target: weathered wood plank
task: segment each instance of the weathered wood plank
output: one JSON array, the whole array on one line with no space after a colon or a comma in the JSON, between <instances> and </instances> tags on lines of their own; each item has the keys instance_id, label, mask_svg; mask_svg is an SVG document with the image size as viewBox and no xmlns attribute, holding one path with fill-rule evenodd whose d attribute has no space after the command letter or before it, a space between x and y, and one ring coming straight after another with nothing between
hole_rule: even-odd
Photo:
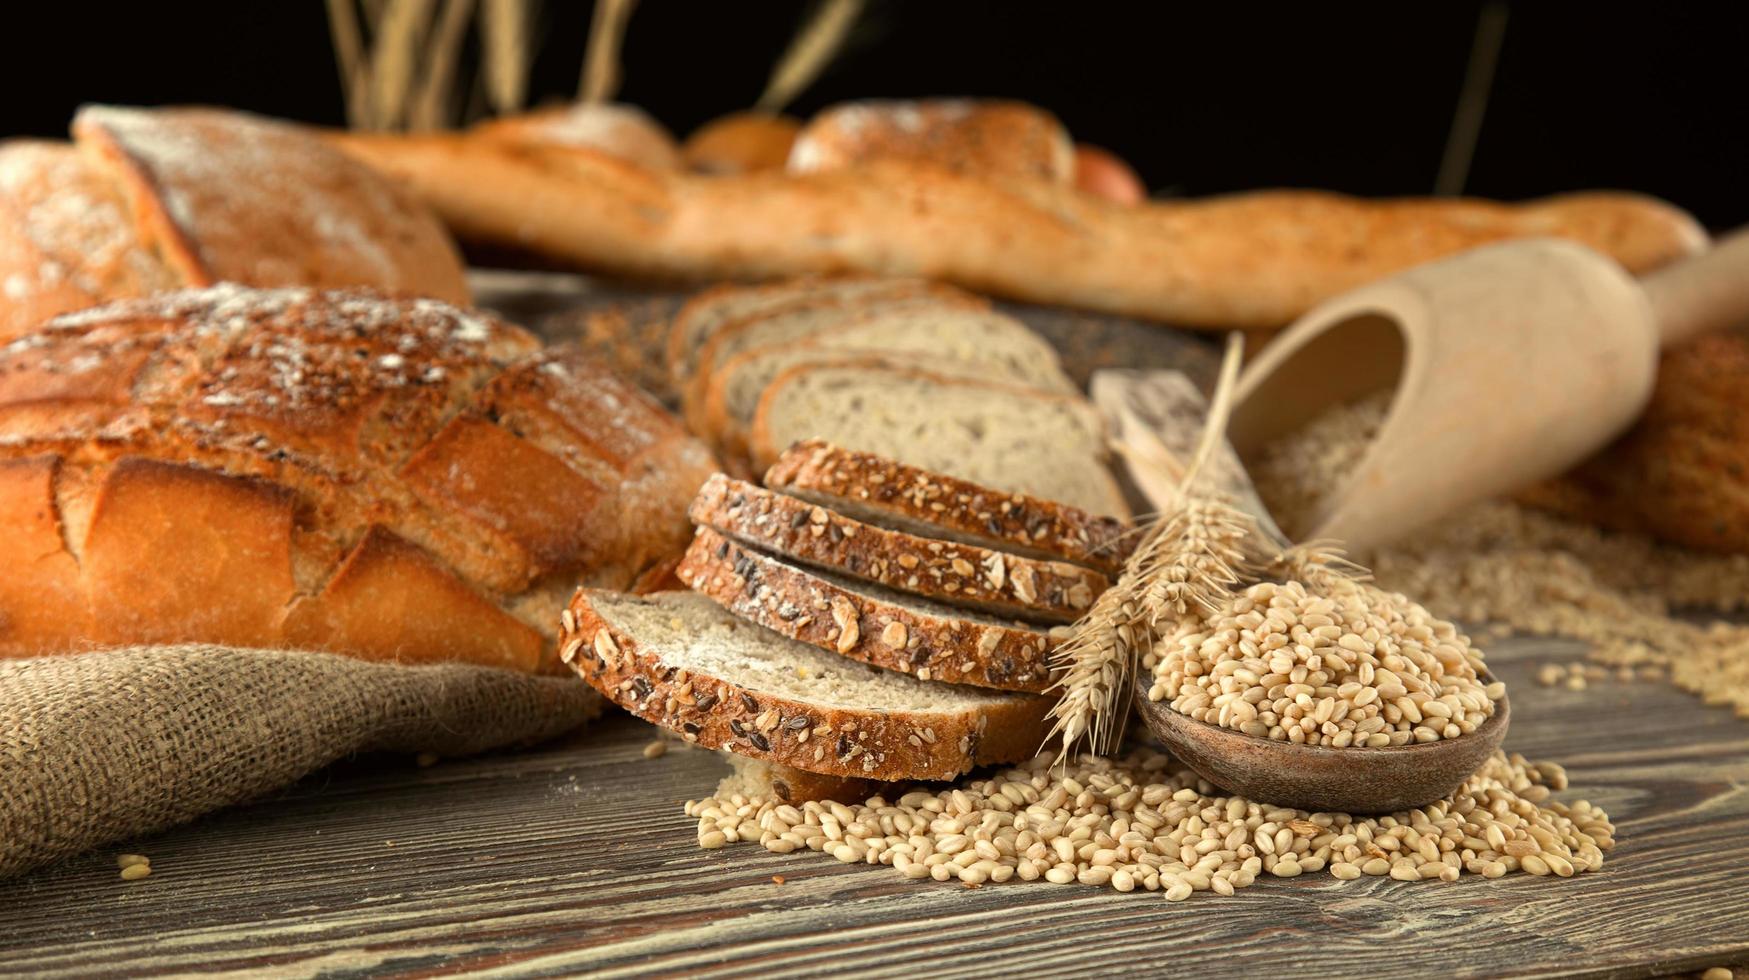
<instances>
[{"instance_id":1,"label":"weathered wood plank","mask_svg":"<svg viewBox=\"0 0 1749 980\"><path fill-rule=\"evenodd\" d=\"M1520 876L1453 883L1340 882L1323 875L1261 882L1229 899L1203 895L1175 906L1152 894L1021 883L980 887L905 881L889 869L845 866L819 854L773 855L751 845L701 852L679 803L709 792L723 767L712 754L677 750L653 762L640 756L651 730L622 716L556 746L418 768L400 758L349 763L266 800L127 847L151 855L155 874L138 884L119 881L110 853L94 854L0 887L0 973L60 976L228 971L421 977L473 972L495 975L801 976L854 971L870 976L972 976L1023 970L1041 977L1144 971L1299 975L1654 975L1749 958L1749 724L1662 685L1598 683L1582 693L1534 686L1536 662L1575 657L1570 644L1514 640L1493 654L1516 703L1508 748L1568 765L1576 796L1600 802L1619 823L1620 843L1600 873L1561 881Z\"/></svg>"}]
</instances>

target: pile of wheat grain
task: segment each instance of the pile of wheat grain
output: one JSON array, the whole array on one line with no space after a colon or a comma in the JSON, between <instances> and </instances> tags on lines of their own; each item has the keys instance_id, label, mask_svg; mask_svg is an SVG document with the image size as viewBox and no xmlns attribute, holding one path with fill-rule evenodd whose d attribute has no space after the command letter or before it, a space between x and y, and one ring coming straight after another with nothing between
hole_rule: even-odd
<instances>
[{"instance_id":1,"label":"pile of wheat grain","mask_svg":"<svg viewBox=\"0 0 1749 980\"><path fill-rule=\"evenodd\" d=\"M948 790L910 792L890 802L879 796L857 805L811 801L798 806L736 795L687 803L686 814L697 819L699 846L712 849L736 841L757 842L772 852L820 851L847 863L885 864L911 879L959 880L971 885L1015 879L1163 892L1166 899L1178 902L1201 890L1228 896L1263 875L1286 877L1325 870L1340 880L1382 875L1401 880L1455 880L1466 872L1492 878L1516 871L1564 877L1599 868L1615 834L1606 814L1583 800L1569 805L1548 801L1550 791L1566 789L1564 770L1497 753L1447 800L1391 816L1365 817L1280 808L1228 795L1160 753L1140 749L1118 760L1093 758L1060 766L1054 753Z\"/></svg>"},{"instance_id":2,"label":"pile of wheat grain","mask_svg":"<svg viewBox=\"0 0 1749 980\"><path fill-rule=\"evenodd\" d=\"M1677 686L1749 719L1749 628L1728 622L1703 623L1677 615L1677 610L1733 612L1749 607L1749 556L1704 555L1655 543L1643 536L1608 532L1504 501L1478 504L1377 554L1358 556L1384 585L1414 596L1437 613L1475 626L1489 624L1532 635L1569 637L1590 644L1589 659L1619 678L1666 677ZM1252 469L1262 496L1285 527L1302 529L1318 498L1340 485L1381 423L1387 402L1377 397L1325 413L1263 452ZM1546 683L1587 684L1584 672L1546 672Z\"/></svg>"},{"instance_id":3,"label":"pile of wheat grain","mask_svg":"<svg viewBox=\"0 0 1749 980\"><path fill-rule=\"evenodd\" d=\"M1454 738L1474 732L1491 714L1504 685L1484 682L1482 656L1451 623L1434 618L1420 605L1364 582L1332 577L1314 594L1298 581L1257 583L1234 595L1210 617L1187 617L1148 652L1143 662L1154 678L1148 696L1194 719L1260 737L1335 747L1379 747Z\"/></svg>"}]
</instances>

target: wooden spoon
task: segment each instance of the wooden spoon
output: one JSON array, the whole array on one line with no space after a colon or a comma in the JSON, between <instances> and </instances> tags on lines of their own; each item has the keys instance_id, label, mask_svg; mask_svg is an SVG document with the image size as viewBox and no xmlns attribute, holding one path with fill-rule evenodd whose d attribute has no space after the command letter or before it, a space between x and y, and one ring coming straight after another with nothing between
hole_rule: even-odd
<instances>
[{"instance_id":1,"label":"wooden spoon","mask_svg":"<svg viewBox=\"0 0 1749 980\"><path fill-rule=\"evenodd\" d=\"M1703 332L1749 323L1749 231L1738 231L1708 252L1636 280L1604 255L1570 242L1531 239L1484 247L1410 270L1323 303L1287 330L1249 364L1239 383L1228 435L1244 459L1325 410L1383 390L1395 391L1387 417L1372 445L1346 481L1327 494L1304 534L1340 540L1357 553L1387 543L1466 504L1510 492L1567 470L1624 431L1644 410L1655 377L1658 349Z\"/></svg>"},{"instance_id":2,"label":"wooden spoon","mask_svg":"<svg viewBox=\"0 0 1749 980\"><path fill-rule=\"evenodd\" d=\"M1493 714L1473 732L1453 739L1380 748L1324 747L1258 737L1191 718L1147 697L1153 678L1143 675L1134 680L1133 699L1146 725L1172 754L1209 782L1254 800L1316 812L1385 813L1409 809L1445 798L1499 749L1509 724L1509 704L1502 695ZM1163 509L1177 491L1191 448L1203 426L1205 407L1196 386L1176 372L1108 371L1095 375L1091 393L1112 424L1115 445L1130 464L1137 486ZM1228 445L1215 449L1204 470L1214 484L1257 519L1262 533L1283 550L1289 544L1263 507L1246 472Z\"/></svg>"}]
</instances>

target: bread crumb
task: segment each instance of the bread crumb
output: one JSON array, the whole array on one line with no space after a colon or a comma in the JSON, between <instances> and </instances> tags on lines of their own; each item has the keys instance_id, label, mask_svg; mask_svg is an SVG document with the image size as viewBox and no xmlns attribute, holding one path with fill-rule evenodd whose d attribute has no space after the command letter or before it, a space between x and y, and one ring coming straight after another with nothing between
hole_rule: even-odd
<instances>
[{"instance_id":1,"label":"bread crumb","mask_svg":"<svg viewBox=\"0 0 1749 980\"><path fill-rule=\"evenodd\" d=\"M774 875L770 877L772 882L777 885L784 885L787 879L782 875Z\"/></svg>"}]
</instances>

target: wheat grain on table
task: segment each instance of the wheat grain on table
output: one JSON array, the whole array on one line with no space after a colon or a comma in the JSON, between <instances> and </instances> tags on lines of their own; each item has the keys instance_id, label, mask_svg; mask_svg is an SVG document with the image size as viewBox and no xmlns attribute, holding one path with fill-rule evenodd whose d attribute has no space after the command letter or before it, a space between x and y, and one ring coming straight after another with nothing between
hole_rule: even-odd
<instances>
[{"instance_id":1,"label":"wheat grain on table","mask_svg":"<svg viewBox=\"0 0 1749 980\"><path fill-rule=\"evenodd\" d=\"M1512 688L1516 715L1507 748L1567 766L1574 787L1560 798L1592 798L1618 821L1619 843L1600 872L1562 880L1527 876L1408 884L1385 878L1344 882L1322 875L1263 881L1234 895L1167 904L1158 894L1019 882L968 889L806 853L775 855L749 844L702 852L681 803L709 792L726 767L710 753L680 750L644 759L652 729L620 715L556 745L420 768L410 759L369 760L338 767L264 801L111 850L149 855L151 877L123 882L107 849L0 886L0 974L63 976L239 971L411 977L477 971L512 977L568 974L785 977L857 971L865 976L987 975L994 969L1065 978L1105 972L1319 976L1656 976L1749 959L1749 725L1663 685L1601 683L1579 692L1534 683L1539 665L1576 659L1578 647L1564 642L1517 640L1494 645L1489 661Z\"/></svg>"}]
</instances>

